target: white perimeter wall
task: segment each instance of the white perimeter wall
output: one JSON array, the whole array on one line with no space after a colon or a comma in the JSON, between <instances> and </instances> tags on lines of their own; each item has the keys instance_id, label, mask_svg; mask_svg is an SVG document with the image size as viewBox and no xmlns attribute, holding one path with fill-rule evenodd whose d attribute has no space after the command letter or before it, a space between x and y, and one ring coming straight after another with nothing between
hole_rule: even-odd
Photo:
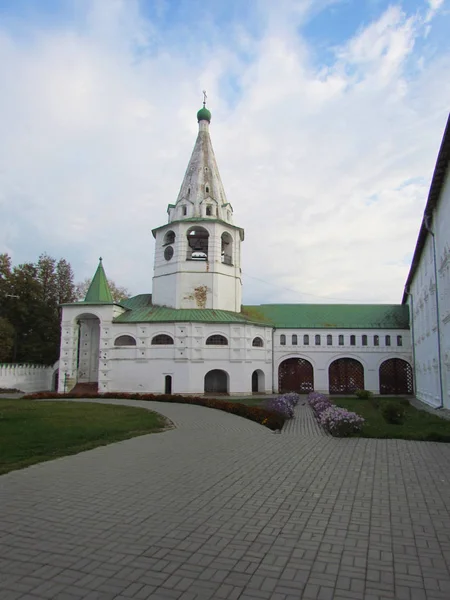
<instances>
[{"instance_id":1,"label":"white perimeter wall","mask_svg":"<svg viewBox=\"0 0 450 600\"><path fill-rule=\"evenodd\" d=\"M0 388L18 389L26 393L53 390L53 376L58 368L58 362L53 366L30 365L10 364L0 364Z\"/></svg>"}]
</instances>

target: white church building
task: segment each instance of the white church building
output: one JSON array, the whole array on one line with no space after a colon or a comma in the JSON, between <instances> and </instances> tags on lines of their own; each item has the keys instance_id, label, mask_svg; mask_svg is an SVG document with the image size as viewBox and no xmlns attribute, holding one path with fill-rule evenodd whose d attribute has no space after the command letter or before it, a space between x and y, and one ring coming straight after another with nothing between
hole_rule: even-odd
<instances>
[{"instance_id":1,"label":"white church building","mask_svg":"<svg viewBox=\"0 0 450 600\"><path fill-rule=\"evenodd\" d=\"M209 134L211 114L205 105L197 113L199 131L176 203L168 205L168 222L153 229L155 252L152 294L141 294L119 303L113 301L101 259L84 302L63 305L59 378L58 391L69 391L76 385L107 392L117 391L186 394L219 394L242 395L293 390L304 393L313 390L334 394L349 393L362 388L381 394L409 394L414 392L414 371L426 369L427 378L417 375L417 389L426 401L436 404L436 390L429 385L436 368L432 360L436 336L442 335L440 357L448 366L448 309L437 334L429 319L429 335L416 324L416 312L425 300L423 295L433 273L431 262L424 280L420 274L422 254L428 258L429 230L420 233L425 241L418 244L404 302L398 305L282 304L242 305L242 251L245 230L234 224L233 209L225 194ZM433 216L432 223L442 218L442 235L448 242L438 242L434 233L439 257L447 247L446 282L440 293L449 297L448 190L443 181L436 188L429 211L437 211L438 199L445 187L446 199L440 210L448 217ZM441 366L442 390L446 385L444 405L449 405L449 376L445 380Z\"/></svg>"}]
</instances>

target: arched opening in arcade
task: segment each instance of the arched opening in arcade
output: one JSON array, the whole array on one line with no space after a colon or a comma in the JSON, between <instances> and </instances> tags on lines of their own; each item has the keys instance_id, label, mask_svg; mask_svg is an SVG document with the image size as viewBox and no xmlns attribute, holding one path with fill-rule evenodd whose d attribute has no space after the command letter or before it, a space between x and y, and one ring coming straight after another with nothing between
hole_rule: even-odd
<instances>
[{"instance_id":1,"label":"arched opening in arcade","mask_svg":"<svg viewBox=\"0 0 450 600\"><path fill-rule=\"evenodd\" d=\"M278 388L280 393L290 392L307 393L314 391L314 370L312 365L308 360L301 358L290 358L285 360L279 365L278 374Z\"/></svg>"},{"instance_id":2,"label":"arched opening in arcade","mask_svg":"<svg viewBox=\"0 0 450 600\"><path fill-rule=\"evenodd\" d=\"M342 358L336 360L329 365L329 394L340 394L353 393L358 389L364 389L364 367L358 360L350 358Z\"/></svg>"},{"instance_id":3,"label":"arched opening in arcade","mask_svg":"<svg viewBox=\"0 0 450 600\"><path fill-rule=\"evenodd\" d=\"M228 394L229 389L229 378L228 373L219 369L215 369L210 371L205 375L204 382L204 392L210 394Z\"/></svg>"},{"instance_id":4,"label":"arched opening in arcade","mask_svg":"<svg viewBox=\"0 0 450 600\"><path fill-rule=\"evenodd\" d=\"M407 394L409 395L413 393L413 375L411 366L404 360L397 358L392 358L385 361L380 365L379 372L379 384L380 394L386 395L393 394Z\"/></svg>"},{"instance_id":5,"label":"arched opening in arcade","mask_svg":"<svg viewBox=\"0 0 450 600\"><path fill-rule=\"evenodd\" d=\"M256 369L252 374L252 393L260 393L264 392L265 388L265 376L263 371L259 369Z\"/></svg>"},{"instance_id":6,"label":"arched opening in arcade","mask_svg":"<svg viewBox=\"0 0 450 600\"><path fill-rule=\"evenodd\" d=\"M96 316L87 312L77 317L76 322L78 326L78 342L77 365L77 383L92 384L98 384L100 341L100 319Z\"/></svg>"}]
</instances>

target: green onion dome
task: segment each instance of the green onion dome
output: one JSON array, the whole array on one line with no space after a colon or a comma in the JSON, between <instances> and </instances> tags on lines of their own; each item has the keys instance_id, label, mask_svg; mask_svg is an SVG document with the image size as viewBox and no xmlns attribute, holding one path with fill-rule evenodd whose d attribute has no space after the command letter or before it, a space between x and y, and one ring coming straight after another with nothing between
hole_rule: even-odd
<instances>
[{"instance_id":1,"label":"green onion dome","mask_svg":"<svg viewBox=\"0 0 450 600\"><path fill-rule=\"evenodd\" d=\"M211 121L211 113L204 105L197 113L197 119L199 123L201 120L205 120L209 122Z\"/></svg>"}]
</instances>

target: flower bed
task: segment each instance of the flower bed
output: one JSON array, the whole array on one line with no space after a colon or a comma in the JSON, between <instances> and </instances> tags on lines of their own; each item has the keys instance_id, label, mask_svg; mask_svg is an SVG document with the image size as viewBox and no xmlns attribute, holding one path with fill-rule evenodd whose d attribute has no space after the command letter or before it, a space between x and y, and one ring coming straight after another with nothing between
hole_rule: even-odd
<instances>
[{"instance_id":1,"label":"flower bed","mask_svg":"<svg viewBox=\"0 0 450 600\"><path fill-rule=\"evenodd\" d=\"M355 413L336 406L332 403L328 397L322 394L313 392L307 398L308 402L315 414L316 418L320 425L324 427L331 435L338 437L345 437L360 431L364 423L364 419Z\"/></svg>"},{"instance_id":2,"label":"flower bed","mask_svg":"<svg viewBox=\"0 0 450 600\"><path fill-rule=\"evenodd\" d=\"M275 398L271 398L263 402L263 404L266 409L272 412L282 415L285 419L289 419L293 418L294 414L294 409L300 400L300 396L295 393L286 393L288 394L283 394Z\"/></svg>"},{"instance_id":3,"label":"flower bed","mask_svg":"<svg viewBox=\"0 0 450 600\"><path fill-rule=\"evenodd\" d=\"M115 399L138 400L148 401L167 402L198 405L213 408L234 414L256 422L267 427L272 430L281 430L287 417L282 413L275 411L266 407L263 408L204 397L176 395L138 394L140 393L108 392L103 394L95 393L85 393L79 394L67 393L63 394L52 392L39 392L24 396L24 399L71 399L75 398L92 399L104 399L108 398Z\"/></svg>"}]
</instances>

